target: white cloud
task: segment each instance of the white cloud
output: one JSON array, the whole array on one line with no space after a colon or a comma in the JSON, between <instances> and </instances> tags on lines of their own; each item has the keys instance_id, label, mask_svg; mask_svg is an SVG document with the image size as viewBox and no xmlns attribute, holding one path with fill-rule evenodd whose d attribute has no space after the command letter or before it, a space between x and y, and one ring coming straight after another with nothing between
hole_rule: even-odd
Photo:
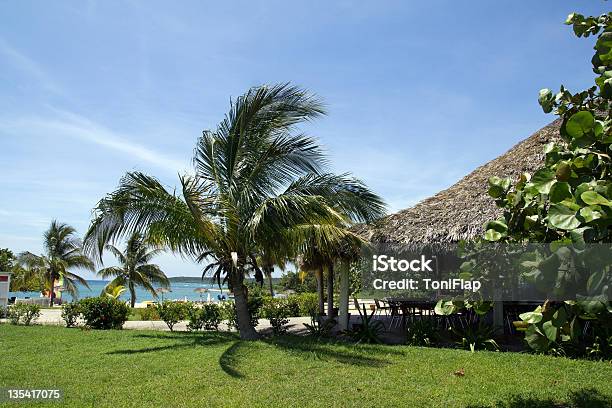
<instances>
[{"instance_id":1,"label":"white cloud","mask_svg":"<svg viewBox=\"0 0 612 408\"><path fill-rule=\"evenodd\" d=\"M6 60L16 68L28 74L34 78L47 90L60 95L64 95L64 90L42 69L40 68L39 64L7 43L4 39L0 38L0 55L3 55Z\"/></svg>"},{"instance_id":2,"label":"white cloud","mask_svg":"<svg viewBox=\"0 0 612 408\"><path fill-rule=\"evenodd\" d=\"M101 146L132 157L173 173L185 170L188 163L171 157L136 143L131 142L128 136L109 129L87 118L70 112L59 110L54 110L58 118L23 118L15 120L0 120L0 131L15 135L26 132L30 134L41 132L48 134L52 132L60 137L69 137Z\"/></svg>"}]
</instances>

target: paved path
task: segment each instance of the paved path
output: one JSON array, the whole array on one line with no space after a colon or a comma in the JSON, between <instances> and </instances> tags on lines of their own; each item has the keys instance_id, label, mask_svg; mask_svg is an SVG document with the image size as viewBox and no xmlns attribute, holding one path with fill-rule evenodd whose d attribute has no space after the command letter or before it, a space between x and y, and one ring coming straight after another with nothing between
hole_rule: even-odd
<instances>
[{"instance_id":1,"label":"paved path","mask_svg":"<svg viewBox=\"0 0 612 408\"><path fill-rule=\"evenodd\" d=\"M126 321L123 327L124 329L141 330L161 330L168 331L169 329L164 321ZM45 325L65 325L64 321L61 317L61 308L54 308L52 309L42 309L40 317L34 323ZM302 332L306 329L303 323L310 323L310 317L291 317L288 326L290 332ZM181 321L174 326L174 331L187 331L187 321ZM267 319L259 319L258 330L264 330L271 327ZM228 330L227 324L223 323L220 326L220 330Z\"/></svg>"}]
</instances>

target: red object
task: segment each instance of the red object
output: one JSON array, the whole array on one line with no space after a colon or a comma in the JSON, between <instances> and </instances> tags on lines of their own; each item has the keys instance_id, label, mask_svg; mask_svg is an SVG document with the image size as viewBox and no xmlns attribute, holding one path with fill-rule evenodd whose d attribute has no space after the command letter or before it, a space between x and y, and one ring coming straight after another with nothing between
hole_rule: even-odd
<instances>
[{"instance_id":1,"label":"red object","mask_svg":"<svg viewBox=\"0 0 612 408\"><path fill-rule=\"evenodd\" d=\"M6 275L2 275L4 276L0 276L0 282L7 282L8 280L8 276Z\"/></svg>"}]
</instances>

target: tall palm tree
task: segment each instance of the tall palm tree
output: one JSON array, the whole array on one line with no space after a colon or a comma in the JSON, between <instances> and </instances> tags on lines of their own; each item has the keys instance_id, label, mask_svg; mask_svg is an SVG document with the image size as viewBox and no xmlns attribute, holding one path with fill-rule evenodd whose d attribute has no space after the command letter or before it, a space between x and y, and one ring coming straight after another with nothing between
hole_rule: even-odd
<instances>
[{"instance_id":1,"label":"tall palm tree","mask_svg":"<svg viewBox=\"0 0 612 408\"><path fill-rule=\"evenodd\" d=\"M150 292L153 296L157 296L156 290L153 283L163 287L169 287L170 283L165 274L158 265L149 263L153 257L161 252L159 248L154 248L146 241L141 233L135 232L129 238L123 252L111 244L106 244L105 249L114 255L120 264L120 266L104 268L97 272L103 279L114 278L108 285L109 290L123 285L129 290L131 307L134 307L136 300L136 286L141 286Z\"/></svg>"},{"instance_id":2,"label":"tall palm tree","mask_svg":"<svg viewBox=\"0 0 612 408\"><path fill-rule=\"evenodd\" d=\"M166 189L156 178L137 172L127 173L116 190L98 203L92 223L86 237L87 248L99 257L105 245L123 235L145 230L156 243L201 262L208 262L203 274L210 272L219 282L222 276L234 292L238 329L242 339L255 339L259 336L251 325L244 282L245 275L254 272L257 279L264 279L256 259L261 249L259 244L270 237L291 236L294 241L306 238L303 231L311 225L335 225L381 212L382 201L357 180L347 176L336 176L325 173L326 160L314 139L296 131L298 123L311 120L325 113L321 102L309 93L288 84L254 87L232 102L229 112L215 130L204 131L196 146L194 157L195 174L180 176L181 193Z\"/></svg>"},{"instance_id":3,"label":"tall palm tree","mask_svg":"<svg viewBox=\"0 0 612 408\"><path fill-rule=\"evenodd\" d=\"M63 281L63 290L69 293L75 298L78 294L77 282L88 288L90 288L85 280L69 270L79 268L94 271L94 264L90 258L83 254L81 240L75 237L76 232L73 227L53 220L49 228L43 235L44 254L36 255L29 252L24 252L19 255L18 260L19 264L42 277L45 284L45 288L49 290L50 306L52 306L55 298L55 281Z\"/></svg>"}]
</instances>

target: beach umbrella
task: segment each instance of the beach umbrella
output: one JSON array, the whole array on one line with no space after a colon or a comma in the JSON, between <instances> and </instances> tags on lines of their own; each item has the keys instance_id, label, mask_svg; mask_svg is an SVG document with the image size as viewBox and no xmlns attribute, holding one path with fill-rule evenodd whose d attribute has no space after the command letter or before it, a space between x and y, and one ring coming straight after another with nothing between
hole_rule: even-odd
<instances>
[{"instance_id":1,"label":"beach umbrella","mask_svg":"<svg viewBox=\"0 0 612 408\"><path fill-rule=\"evenodd\" d=\"M171 290L167 288L161 287L157 289L156 288L156 292L161 294L161 299L163 303L164 299L163 294L171 292Z\"/></svg>"},{"instance_id":2,"label":"beach umbrella","mask_svg":"<svg viewBox=\"0 0 612 408\"><path fill-rule=\"evenodd\" d=\"M202 300L202 294L208 292L208 289L203 287L199 287L199 288L194 289L194 292L199 293L200 296L200 300Z\"/></svg>"}]
</instances>

